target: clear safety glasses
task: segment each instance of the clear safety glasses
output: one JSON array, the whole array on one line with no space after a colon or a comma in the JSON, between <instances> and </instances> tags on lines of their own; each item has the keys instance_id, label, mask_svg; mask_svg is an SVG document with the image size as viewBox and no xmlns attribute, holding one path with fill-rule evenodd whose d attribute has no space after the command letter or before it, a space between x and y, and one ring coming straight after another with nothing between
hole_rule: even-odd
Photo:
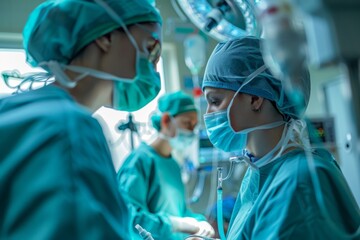
<instances>
[{"instance_id":1,"label":"clear safety glasses","mask_svg":"<svg viewBox=\"0 0 360 240\"><path fill-rule=\"evenodd\" d=\"M135 26L139 27L139 29L151 34L152 40L150 47L148 47L149 54L148 57L149 62L151 62L155 65L158 61L160 57L161 53L161 43L157 34L148 29L140 24L135 24Z\"/></svg>"}]
</instances>

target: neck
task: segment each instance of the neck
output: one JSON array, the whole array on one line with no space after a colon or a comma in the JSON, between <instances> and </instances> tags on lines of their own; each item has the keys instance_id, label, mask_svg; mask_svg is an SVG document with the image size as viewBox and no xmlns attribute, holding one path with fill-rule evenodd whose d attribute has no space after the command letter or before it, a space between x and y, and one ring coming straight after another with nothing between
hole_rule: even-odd
<instances>
[{"instance_id":1,"label":"neck","mask_svg":"<svg viewBox=\"0 0 360 240\"><path fill-rule=\"evenodd\" d=\"M251 154L252 154L257 158L259 158L263 156L269 152L277 145L281 138L285 125L281 125L281 126L271 129L263 130L259 130L249 133L248 138L248 143L247 148Z\"/></svg>"},{"instance_id":2,"label":"neck","mask_svg":"<svg viewBox=\"0 0 360 240\"><path fill-rule=\"evenodd\" d=\"M172 150L170 145L168 141L162 138L158 137L157 137L154 142L149 145L151 146L155 149L158 154L164 157L170 157L171 153Z\"/></svg>"},{"instance_id":3,"label":"neck","mask_svg":"<svg viewBox=\"0 0 360 240\"><path fill-rule=\"evenodd\" d=\"M111 105L112 101L112 93L113 85L112 81L108 81L89 76L87 76L82 79L78 81L75 87L67 90L74 98L77 102L93 111L105 105ZM95 44L90 44L82 53L71 61L69 65L79 66L102 71L103 68L102 63L102 56ZM69 79L73 80L77 77L83 74L69 70L65 70L65 74L67 75Z\"/></svg>"}]
</instances>

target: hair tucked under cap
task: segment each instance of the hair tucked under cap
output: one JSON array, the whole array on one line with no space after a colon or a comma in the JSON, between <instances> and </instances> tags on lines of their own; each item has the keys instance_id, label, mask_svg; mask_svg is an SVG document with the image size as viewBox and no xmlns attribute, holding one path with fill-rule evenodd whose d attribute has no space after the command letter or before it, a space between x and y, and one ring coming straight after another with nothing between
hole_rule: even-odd
<instances>
[{"instance_id":1,"label":"hair tucked under cap","mask_svg":"<svg viewBox=\"0 0 360 240\"><path fill-rule=\"evenodd\" d=\"M203 81L202 88L209 87L219 88L237 91L247 78L251 74L264 65L264 63L260 49L261 40L254 37L247 36L242 38L234 39L217 45L209 59L207 64ZM296 119L301 118L303 112L298 109L306 109L309 101L310 93L310 76L308 70L304 68L300 81L300 90L303 95L303 99L302 106L298 106L294 105L287 95L283 92L284 90L281 81L273 76L267 68L239 91L242 93L259 96L275 102L278 109L287 119L292 118Z\"/></svg>"},{"instance_id":2,"label":"hair tucked under cap","mask_svg":"<svg viewBox=\"0 0 360 240\"><path fill-rule=\"evenodd\" d=\"M80 50L96 39L120 27L99 4L93 1L85 0L48 0L41 4L31 13L23 31L24 45L27 57L27 61L33 66L37 66L40 62L53 60L60 63L67 64L73 59ZM125 25L129 25L144 22L156 22L161 24L162 20L157 9L150 5L147 0L104 0L119 16L123 21Z\"/></svg>"},{"instance_id":3,"label":"hair tucked under cap","mask_svg":"<svg viewBox=\"0 0 360 240\"><path fill-rule=\"evenodd\" d=\"M176 91L178 92L170 93L166 94L160 97L158 101L158 111L154 114L151 116L151 120L154 127L156 129L159 131L161 128L161 123L160 125L162 114L166 112L171 116L174 117L177 115L187 112L193 111L197 111L196 107L195 106L193 98L189 95L181 91Z\"/></svg>"}]
</instances>

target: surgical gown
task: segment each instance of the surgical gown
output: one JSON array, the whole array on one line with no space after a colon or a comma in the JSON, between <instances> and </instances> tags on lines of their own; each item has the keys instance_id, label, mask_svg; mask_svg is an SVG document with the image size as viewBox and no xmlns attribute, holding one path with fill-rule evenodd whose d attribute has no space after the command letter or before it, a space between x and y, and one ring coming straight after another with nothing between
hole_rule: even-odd
<instances>
[{"instance_id":1,"label":"surgical gown","mask_svg":"<svg viewBox=\"0 0 360 240\"><path fill-rule=\"evenodd\" d=\"M249 168L243 181L233 212L227 238L232 240L245 239L349 239L359 239L359 235L350 237L360 225L360 215L359 208L336 162L327 151L319 149L313 152L313 156L316 172L320 182L320 189L316 189L323 197L328 218L323 217L317 204L314 190L305 153L301 150L295 150L257 170ZM343 235L337 235L340 229Z\"/></svg>"},{"instance_id":2,"label":"surgical gown","mask_svg":"<svg viewBox=\"0 0 360 240\"><path fill-rule=\"evenodd\" d=\"M84 239L88 240L109 239L129 239L129 213L124 201L118 191L115 172L105 138L97 121L91 117L91 113L77 104L67 92L55 86L47 86L40 89L8 97L0 100L0 230L0 239L15 240L22 239L45 240Z\"/></svg>"},{"instance_id":3,"label":"surgical gown","mask_svg":"<svg viewBox=\"0 0 360 240\"><path fill-rule=\"evenodd\" d=\"M128 193L131 202L136 210L134 224L139 224L152 234L155 239L168 240L183 240L187 235L180 233L172 233L172 228L170 223L169 216L188 217L193 217L200 221L205 220L204 216L192 212L187 208L185 200L185 192L181 177L181 172L178 163L171 157L166 158L161 156L149 145L142 143L137 149L130 154L118 172L118 179L119 187ZM133 239L137 239L138 234L135 234Z\"/></svg>"}]
</instances>

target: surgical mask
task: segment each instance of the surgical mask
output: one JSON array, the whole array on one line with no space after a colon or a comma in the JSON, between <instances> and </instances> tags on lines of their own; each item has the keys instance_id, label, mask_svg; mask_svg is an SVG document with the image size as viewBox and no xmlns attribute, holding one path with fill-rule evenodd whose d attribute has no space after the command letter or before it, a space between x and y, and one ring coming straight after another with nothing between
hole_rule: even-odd
<instances>
[{"instance_id":1,"label":"surgical mask","mask_svg":"<svg viewBox=\"0 0 360 240\"><path fill-rule=\"evenodd\" d=\"M113 104L115 109L126 111L136 111L143 107L156 97L161 88L160 75L154 70L153 63L148 59L153 56L145 56L145 54L141 52L135 40L120 17L104 2L100 0L96 0L97 3L104 8L113 19L122 26L130 41L136 50L136 76L132 79L118 77L108 73L84 67L63 65L53 61L41 64L46 65L56 77L57 81L64 86L71 88L76 86L76 82L89 75L98 78L106 80L110 80L115 81L113 95ZM66 69L82 74L75 79L72 82L62 70Z\"/></svg>"},{"instance_id":2,"label":"surgical mask","mask_svg":"<svg viewBox=\"0 0 360 240\"><path fill-rule=\"evenodd\" d=\"M155 72L153 66L143 55L139 57L137 57L137 73L134 79L130 80L124 79L105 72L99 71L93 69L77 66L59 66L57 62L49 62L47 65L56 76L58 81L62 81L64 86L65 82L70 87L82 78L89 75L101 79L114 81L113 102L114 109L128 111L135 111L143 107L148 103L155 98L160 90L161 86L160 78L159 74ZM63 69L67 69L76 72L83 73L73 81L63 81L69 78L63 73ZM141 53L137 54L141 55Z\"/></svg>"},{"instance_id":3,"label":"surgical mask","mask_svg":"<svg viewBox=\"0 0 360 240\"><path fill-rule=\"evenodd\" d=\"M193 142L196 136L194 132L189 130L186 130L181 128L177 128L175 137L169 139L170 146L174 149L177 150L182 150L182 151L188 148Z\"/></svg>"},{"instance_id":4,"label":"surgical mask","mask_svg":"<svg viewBox=\"0 0 360 240\"><path fill-rule=\"evenodd\" d=\"M284 124L284 122L280 121L259 126L251 128L248 128L238 132L234 131L230 124L228 114L229 108L225 111L221 111L203 115L208 135L211 142L214 146L226 152L235 152L240 151L246 148L247 143L248 133L258 130L262 130L274 128Z\"/></svg>"},{"instance_id":5,"label":"surgical mask","mask_svg":"<svg viewBox=\"0 0 360 240\"><path fill-rule=\"evenodd\" d=\"M165 136L164 134L160 133L159 132L159 137L168 141L173 150L182 151L183 151L189 147L193 142L196 137L195 133L192 131L185 129L179 127L173 117L171 117L171 122L175 125L176 131L176 132L174 137Z\"/></svg>"}]
</instances>

